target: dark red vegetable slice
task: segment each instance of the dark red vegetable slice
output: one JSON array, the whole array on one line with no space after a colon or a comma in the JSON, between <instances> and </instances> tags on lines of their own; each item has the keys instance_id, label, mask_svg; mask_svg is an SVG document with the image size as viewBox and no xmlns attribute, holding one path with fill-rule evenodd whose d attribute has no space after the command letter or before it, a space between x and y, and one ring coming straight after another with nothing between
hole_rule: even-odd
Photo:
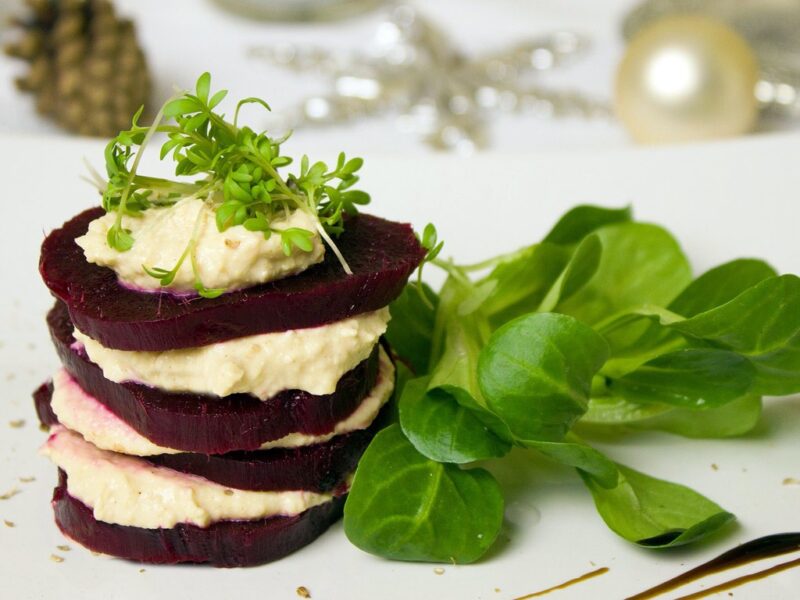
<instances>
[{"instance_id":1,"label":"dark red vegetable slice","mask_svg":"<svg viewBox=\"0 0 800 600\"><path fill-rule=\"evenodd\" d=\"M337 436L325 443L296 448L278 448L261 451L228 453L224 455L208 455L192 453L151 456L142 459L152 464L203 477L209 480L232 488L257 491L274 491L305 490L324 493L339 487L350 474L354 472L359 460L377 431L376 427Z\"/></svg>"},{"instance_id":2,"label":"dark red vegetable slice","mask_svg":"<svg viewBox=\"0 0 800 600\"><path fill-rule=\"evenodd\" d=\"M334 394L318 396L299 390L286 390L265 401L246 394L235 394L223 398L187 393L170 393L144 385L129 382L115 383L106 379L98 366L91 362L83 350L73 348L72 326L64 304L58 301L48 314L47 321L58 354L63 365L85 391L103 404L140 434L159 445L189 452L220 454L237 450L256 450L264 443L295 432L321 436L331 432L336 423L347 418L357 407L376 383L379 364L377 346L369 358L341 378Z\"/></svg>"},{"instance_id":3,"label":"dark red vegetable slice","mask_svg":"<svg viewBox=\"0 0 800 600\"><path fill-rule=\"evenodd\" d=\"M255 521L220 521L206 528L181 523L172 529L148 529L110 524L95 520L91 509L68 494L66 474L59 469L59 485L55 488L52 502L56 524L65 535L91 550L135 561L159 564L192 563L207 563L220 567L238 567L259 565L282 558L310 543L320 535L341 516L345 495L338 496L331 501L292 517L278 516Z\"/></svg>"},{"instance_id":4,"label":"dark red vegetable slice","mask_svg":"<svg viewBox=\"0 0 800 600\"><path fill-rule=\"evenodd\" d=\"M33 394L34 406L39 420L42 426L49 427L59 423L58 419L51 407L51 400L53 389L52 380L44 383L35 390Z\"/></svg>"},{"instance_id":5,"label":"dark red vegetable slice","mask_svg":"<svg viewBox=\"0 0 800 600\"><path fill-rule=\"evenodd\" d=\"M400 294L408 277L420 262L425 252L416 239L410 226L366 215L348 218L345 232L335 241L355 273L347 276L331 251L327 252L325 261L293 277L222 295L217 298L181 297L166 293L144 293L120 286L113 270L88 263L74 239L85 233L90 222L104 213L96 207L81 213L47 236L42 246L40 265L41 275L53 294L67 304L73 321L80 330L107 347L128 350L161 350L200 346L235 338L263 333L318 326L384 307Z\"/></svg>"},{"instance_id":6,"label":"dark red vegetable slice","mask_svg":"<svg viewBox=\"0 0 800 600\"><path fill-rule=\"evenodd\" d=\"M324 443L295 448L282 448L245 452L232 452L221 455L211 455L192 453L137 457L156 466L161 466L182 472L200 476L225 486L244 490L263 491L303 490L324 493L339 487L355 469L360 458L373 437L385 424L389 410L385 407L369 428L337 436ZM48 426L58 424L57 417L50 408L52 384L43 384L34 394L35 405L42 424Z\"/></svg>"}]
</instances>

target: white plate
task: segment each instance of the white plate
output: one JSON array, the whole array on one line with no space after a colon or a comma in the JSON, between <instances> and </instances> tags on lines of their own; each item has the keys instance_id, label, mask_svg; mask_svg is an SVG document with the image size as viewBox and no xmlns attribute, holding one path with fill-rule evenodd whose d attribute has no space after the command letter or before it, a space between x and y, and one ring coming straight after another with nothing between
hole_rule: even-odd
<instances>
[{"instance_id":1,"label":"white plate","mask_svg":"<svg viewBox=\"0 0 800 600\"><path fill-rule=\"evenodd\" d=\"M589 495L572 472L518 453L497 470L508 491L507 529L496 549L476 566L446 566L443 574L435 574L434 565L388 562L364 554L347 543L339 524L310 546L277 563L253 569L223 570L201 567L151 567L95 556L64 539L53 524L49 501L56 470L35 452L45 435L37 430L29 394L58 364L48 341L43 317L51 301L35 270L42 234L97 199L79 177L83 155L100 164L102 144L84 142L3 139L0 143L0 157L5 182L0 237L4 290L0 296L2 373L4 410L0 428L0 494L17 485L21 494L0 503L0 520L14 521L15 528L0 527L0 597L81 599L148 598L296 598L296 587L306 586L314 599L437 598L506 600L559 583L600 566L609 566L609 573L557 594L551 598L621 598L668 578L740 542L770 533L800 530L800 486L783 485L784 478L800 478L800 406L797 398L769 401L759 431L738 440L695 441L654 433L640 433L600 446L614 458L656 476L689 484L739 516L739 526L698 547L664 552L640 550L613 535L596 515ZM539 239L562 211L577 203L632 204L639 217L666 225L678 236L699 271L737 256L763 256L784 272L800 272L798 136L778 136L738 142L611 153L509 156L486 155L467 160L444 157L428 159L368 157L363 184L374 194L374 212L422 225L435 221L450 253L462 261L474 261ZM798 571L789 571L734 591L736 598L797 598ZM27 425L13 429L6 422L23 417ZM36 476L35 483L19 483L18 477ZM64 563L51 562L52 553L64 556ZM72 550L62 553L55 546L67 543Z\"/></svg>"}]
</instances>

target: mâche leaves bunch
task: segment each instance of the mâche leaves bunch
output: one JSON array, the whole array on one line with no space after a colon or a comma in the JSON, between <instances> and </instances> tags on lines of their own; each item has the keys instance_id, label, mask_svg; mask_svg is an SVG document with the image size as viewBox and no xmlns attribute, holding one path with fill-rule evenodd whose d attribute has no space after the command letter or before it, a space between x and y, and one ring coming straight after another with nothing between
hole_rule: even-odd
<instances>
[{"instance_id":1,"label":"m\u00e2che leaves bunch","mask_svg":"<svg viewBox=\"0 0 800 600\"><path fill-rule=\"evenodd\" d=\"M197 81L195 93L184 92L165 102L150 126L139 125L142 109L134 116L131 128L122 132L107 145L105 155L108 180L103 187L103 208L116 213L116 219L107 236L109 246L121 252L129 250L135 242L132 232L123 226L123 217L138 217L143 211L171 206L185 198L199 198L214 207L216 225L219 231L238 226L263 234L266 239L273 235L279 236L284 253L311 251L314 232L323 238L349 275L351 270L332 239L344 229L344 216L357 213L357 207L371 201L367 193L354 189L363 160L359 158L348 159L341 152L333 169L322 162L311 163L307 156L302 157L297 174L284 175L280 170L292 164L292 159L281 154L281 145L289 137L274 138L239 124L239 114L244 105L255 104L270 109L265 102L257 98L246 98L238 102L231 122L215 110L228 93L224 90L211 94L211 76L205 72ZM190 260L198 293L209 298L218 295L225 289L207 289L199 278L195 255L196 230L177 263L171 267L144 265L146 272L164 285L169 285L184 262ZM152 136L157 133L167 135L159 153L162 160L170 156L174 160L176 180L146 176L138 173L140 160ZM296 227L276 227L275 223L297 209L311 215L316 223L316 232Z\"/></svg>"},{"instance_id":2,"label":"m\u00e2che leaves bunch","mask_svg":"<svg viewBox=\"0 0 800 600\"><path fill-rule=\"evenodd\" d=\"M353 543L370 552L396 559L469 562L481 557L500 530L504 503L490 472L469 463L505 457L514 446L532 451L576 469L607 526L625 539L647 548L675 546L699 540L732 520L733 515L695 491L616 463L581 439L605 430L652 429L690 437L728 437L752 430L761 415L762 396L800 393L800 277L778 274L762 260L736 259L693 279L688 261L673 237L660 226L633 221L630 210L580 206L566 213L540 243L474 265L462 266L435 257L442 250L433 231L428 232L429 259L449 275L438 294L424 284L409 286L393 306L387 337L398 357L413 369L398 396L398 425L374 440L357 471L345 510L345 531ZM394 459L401 451L406 460L401 464Z\"/></svg>"}]
</instances>

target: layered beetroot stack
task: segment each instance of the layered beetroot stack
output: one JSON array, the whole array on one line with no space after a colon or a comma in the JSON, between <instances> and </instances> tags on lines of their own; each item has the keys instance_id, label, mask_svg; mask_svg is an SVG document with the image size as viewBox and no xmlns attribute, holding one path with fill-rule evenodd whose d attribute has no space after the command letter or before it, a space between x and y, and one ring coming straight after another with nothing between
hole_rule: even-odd
<instances>
[{"instance_id":1,"label":"layered beetroot stack","mask_svg":"<svg viewBox=\"0 0 800 600\"><path fill-rule=\"evenodd\" d=\"M43 451L60 469L53 500L56 522L66 535L92 550L139 561L158 563L203 562L226 567L258 564L279 558L312 541L340 516L351 474L380 422L380 413L394 386L394 368L380 340L388 320L388 308L424 255L410 227L363 214L350 217L336 244L354 273L348 276L332 253L300 273L210 298L136 289L121 284L114 269L88 262L77 241L104 212L101 208L83 212L49 235L42 246L40 271L56 302L46 320L63 367L34 394L38 415L52 431Z\"/></svg>"}]
</instances>

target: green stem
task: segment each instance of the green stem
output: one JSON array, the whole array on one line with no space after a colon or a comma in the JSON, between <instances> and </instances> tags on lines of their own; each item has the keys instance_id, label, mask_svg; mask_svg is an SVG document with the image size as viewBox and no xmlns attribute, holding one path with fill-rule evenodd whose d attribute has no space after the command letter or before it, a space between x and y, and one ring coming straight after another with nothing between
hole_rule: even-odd
<instances>
[{"instance_id":1,"label":"green stem","mask_svg":"<svg viewBox=\"0 0 800 600\"><path fill-rule=\"evenodd\" d=\"M128 176L128 180L126 186L120 199L114 226L119 229L122 227L122 217L126 210L127 199L128 199L133 181L135 177L143 153L150 140L155 133L160 123L163 119L164 110L168 102L169 102L181 96L177 95L171 98L160 108L146 134L137 152L131 169Z\"/></svg>"}]
</instances>

